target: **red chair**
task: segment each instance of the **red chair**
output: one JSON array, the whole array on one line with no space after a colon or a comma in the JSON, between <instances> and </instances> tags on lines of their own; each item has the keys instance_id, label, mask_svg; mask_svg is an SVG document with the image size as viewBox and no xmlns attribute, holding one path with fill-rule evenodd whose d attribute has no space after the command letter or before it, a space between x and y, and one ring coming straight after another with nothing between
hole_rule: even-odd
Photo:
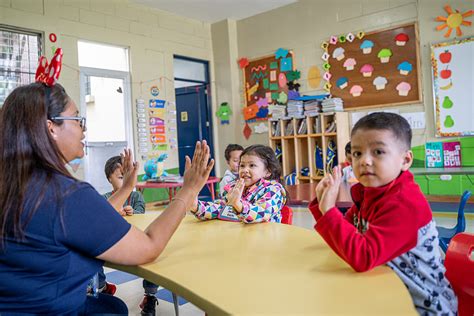
<instances>
[{"instance_id":1,"label":"red chair","mask_svg":"<svg viewBox=\"0 0 474 316\"><path fill-rule=\"evenodd\" d=\"M458 315L461 316L474 315L474 261L473 257L474 243L474 234L466 233L459 233L451 239L446 254L445 262L446 272L446 276L450 282L458 299Z\"/></svg>"},{"instance_id":2,"label":"red chair","mask_svg":"<svg viewBox=\"0 0 474 316\"><path fill-rule=\"evenodd\" d=\"M293 212L291 208L288 206L286 205L282 208L281 213L282 216L281 223L285 224L292 225L293 216Z\"/></svg>"}]
</instances>

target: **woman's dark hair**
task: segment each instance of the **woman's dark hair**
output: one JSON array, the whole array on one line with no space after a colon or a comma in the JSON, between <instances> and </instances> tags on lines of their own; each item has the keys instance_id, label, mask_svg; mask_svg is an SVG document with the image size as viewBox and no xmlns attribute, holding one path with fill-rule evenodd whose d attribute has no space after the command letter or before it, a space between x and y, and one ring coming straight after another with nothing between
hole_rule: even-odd
<instances>
[{"instance_id":1,"label":"woman's dark hair","mask_svg":"<svg viewBox=\"0 0 474 316\"><path fill-rule=\"evenodd\" d=\"M275 153L272 148L262 145L251 145L243 150L241 157L245 155L253 155L259 157L264 162L265 166L271 174L267 179L272 180L280 181L281 171L281 167L280 163L277 159Z\"/></svg>"},{"instance_id":2,"label":"woman's dark hair","mask_svg":"<svg viewBox=\"0 0 474 316\"><path fill-rule=\"evenodd\" d=\"M57 84L52 87L47 87L41 83L34 83L14 89L6 99L0 113L0 241L2 246L7 234L15 238L22 238L24 234L24 229L42 201L47 187L51 185L53 174L58 173L68 177L73 178L65 167L65 158L57 146L48 129L47 120L60 115L65 109L70 99L61 85ZM26 220L22 219L25 209L26 191L32 182L39 188L39 194L33 197L28 196L28 204L34 207L28 211ZM63 121L58 121L54 124L61 125Z\"/></svg>"},{"instance_id":3,"label":"woman's dark hair","mask_svg":"<svg viewBox=\"0 0 474 316\"><path fill-rule=\"evenodd\" d=\"M116 169L120 167L120 165L122 162L121 156L113 156L106 161L104 169L105 174L107 179L109 179L111 175L115 172Z\"/></svg>"}]
</instances>

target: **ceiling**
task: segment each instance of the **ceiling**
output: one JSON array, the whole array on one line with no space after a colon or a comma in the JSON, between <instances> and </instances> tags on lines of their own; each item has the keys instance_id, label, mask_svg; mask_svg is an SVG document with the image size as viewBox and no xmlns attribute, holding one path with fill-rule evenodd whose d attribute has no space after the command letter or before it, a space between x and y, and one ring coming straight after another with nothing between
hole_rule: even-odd
<instances>
[{"instance_id":1,"label":"ceiling","mask_svg":"<svg viewBox=\"0 0 474 316\"><path fill-rule=\"evenodd\" d=\"M240 20L249 17L281 7L299 1L297 0L129 0L132 2L172 13L177 15L186 17L205 22L214 23L226 19Z\"/></svg>"}]
</instances>

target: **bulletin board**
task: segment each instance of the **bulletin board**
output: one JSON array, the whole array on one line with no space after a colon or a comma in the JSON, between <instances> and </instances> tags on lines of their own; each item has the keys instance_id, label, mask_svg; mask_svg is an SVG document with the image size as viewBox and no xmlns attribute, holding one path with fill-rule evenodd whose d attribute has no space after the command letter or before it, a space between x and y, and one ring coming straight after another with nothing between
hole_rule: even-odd
<instances>
[{"instance_id":1,"label":"bulletin board","mask_svg":"<svg viewBox=\"0 0 474 316\"><path fill-rule=\"evenodd\" d=\"M418 30L416 22L404 25L365 34L361 32L356 36L350 34L336 38L336 42L328 43L326 55L327 61L325 65L327 70L325 77L329 84L327 86L332 96L343 99L345 110L410 104L422 102L420 70Z\"/></svg>"},{"instance_id":2,"label":"bulletin board","mask_svg":"<svg viewBox=\"0 0 474 316\"><path fill-rule=\"evenodd\" d=\"M275 54L251 60L242 68L244 81L244 90L243 88L245 102L244 117L246 121L250 121L267 119L268 113L257 113L263 109L266 109L268 104L276 103L281 104L286 104L288 99L288 84L287 73L294 70L293 53L294 52L282 49L279 49Z\"/></svg>"},{"instance_id":3,"label":"bulletin board","mask_svg":"<svg viewBox=\"0 0 474 316\"><path fill-rule=\"evenodd\" d=\"M431 45L431 57L434 101L436 129L436 136L446 137L457 136L467 136L474 135L474 69L474 37Z\"/></svg>"}]
</instances>

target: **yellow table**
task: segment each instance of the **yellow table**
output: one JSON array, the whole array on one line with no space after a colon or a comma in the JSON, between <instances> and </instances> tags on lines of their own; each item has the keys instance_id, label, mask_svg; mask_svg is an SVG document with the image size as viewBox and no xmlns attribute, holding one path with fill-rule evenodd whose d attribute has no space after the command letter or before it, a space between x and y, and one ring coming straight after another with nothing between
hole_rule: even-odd
<instances>
[{"instance_id":1,"label":"yellow table","mask_svg":"<svg viewBox=\"0 0 474 316\"><path fill-rule=\"evenodd\" d=\"M188 300L211 315L233 314L246 315L252 314L281 315L311 314L316 315L342 314L347 315L416 315L410 296L403 283L391 269L385 266L365 273L356 273L332 251L315 231L287 225L270 223L246 225L240 223L217 221L200 222L191 216L187 216L161 256L154 263L138 266L123 266L108 264L113 268L131 273L163 286ZM125 217L130 223L143 230L158 215L154 214L144 214Z\"/></svg>"}]
</instances>

